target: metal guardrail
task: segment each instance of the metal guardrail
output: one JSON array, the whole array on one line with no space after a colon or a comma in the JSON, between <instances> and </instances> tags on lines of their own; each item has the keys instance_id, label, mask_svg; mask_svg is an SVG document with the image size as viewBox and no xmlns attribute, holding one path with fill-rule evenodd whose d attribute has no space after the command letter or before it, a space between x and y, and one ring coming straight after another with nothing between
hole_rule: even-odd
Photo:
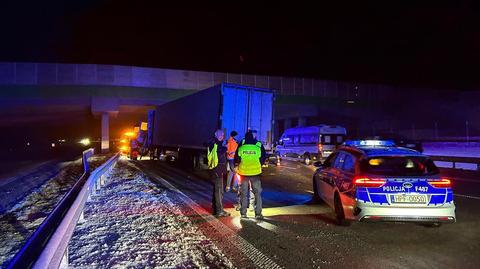
<instances>
[{"instance_id":1,"label":"metal guardrail","mask_svg":"<svg viewBox=\"0 0 480 269\"><path fill-rule=\"evenodd\" d=\"M8 268L68 268L68 246L70 239L79 220L83 219L83 210L88 197L105 183L104 175L112 169L119 157L118 153L92 172L89 172L88 159L94 152L92 148L83 152L83 160L84 172L81 177L31 236L9 264Z\"/></svg>"},{"instance_id":2,"label":"metal guardrail","mask_svg":"<svg viewBox=\"0 0 480 269\"><path fill-rule=\"evenodd\" d=\"M464 157L446 156L430 156L430 158L434 161L440 161L447 162L451 162L454 169L456 169L456 164L459 163L465 163L476 164L477 166L477 171L480 171L480 158L478 157Z\"/></svg>"}]
</instances>

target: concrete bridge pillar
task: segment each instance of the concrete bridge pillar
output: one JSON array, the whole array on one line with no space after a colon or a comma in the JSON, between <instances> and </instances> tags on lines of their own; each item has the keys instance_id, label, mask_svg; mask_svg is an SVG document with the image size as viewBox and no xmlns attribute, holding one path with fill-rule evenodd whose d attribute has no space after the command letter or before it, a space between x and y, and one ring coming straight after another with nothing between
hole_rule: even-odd
<instances>
[{"instance_id":1,"label":"concrete bridge pillar","mask_svg":"<svg viewBox=\"0 0 480 269\"><path fill-rule=\"evenodd\" d=\"M103 112L101 117L101 152L103 153L107 153L109 150L109 116L108 112Z\"/></svg>"},{"instance_id":2,"label":"concrete bridge pillar","mask_svg":"<svg viewBox=\"0 0 480 269\"><path fill-rule=\"evenodd\" d=\"M101 153L105 153L109 152L109 117L112 115L117 115L119 110L118 106L118 99L114 98L102 97L92 97L91 108L94 115L101 115Z\"/></svg>"}]
</instances>

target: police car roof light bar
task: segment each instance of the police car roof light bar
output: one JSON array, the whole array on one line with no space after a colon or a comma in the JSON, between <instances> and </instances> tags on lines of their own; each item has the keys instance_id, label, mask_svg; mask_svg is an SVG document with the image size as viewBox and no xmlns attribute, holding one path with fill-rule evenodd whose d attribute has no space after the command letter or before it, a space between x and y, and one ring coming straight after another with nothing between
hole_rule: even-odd
<instances>
[{"instance_id":1,"label":"police car roof light bar","mask_svg":"<svg viewBox=\"0 0 480 269\"><path fill-rule=\"evenodd\" d=\"M388 147L392 147L396 146L394 142L390 140L350 140L343 143L347 146L359 147L366 146L371 146L376 147L374 146Z\"/></svg>"}]
</instances>

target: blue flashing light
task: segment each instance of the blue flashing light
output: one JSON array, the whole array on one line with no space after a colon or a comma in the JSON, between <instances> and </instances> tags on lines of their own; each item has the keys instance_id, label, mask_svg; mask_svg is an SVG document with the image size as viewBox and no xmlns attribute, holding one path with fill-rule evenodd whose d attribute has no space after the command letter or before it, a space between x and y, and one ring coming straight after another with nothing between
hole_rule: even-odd
<instances>
[{"instance_id":1,"label":"blue flashing light","mask_svg":"<svg viewBox=\"0 0 480 269\"><path fill-rule=\"evenodd\" d=\"M392 147L396 146L394 142L390 140L352 140L344 142L344 145L348 146L359 147L371 146Z\"/></svg>"}]
</instances>

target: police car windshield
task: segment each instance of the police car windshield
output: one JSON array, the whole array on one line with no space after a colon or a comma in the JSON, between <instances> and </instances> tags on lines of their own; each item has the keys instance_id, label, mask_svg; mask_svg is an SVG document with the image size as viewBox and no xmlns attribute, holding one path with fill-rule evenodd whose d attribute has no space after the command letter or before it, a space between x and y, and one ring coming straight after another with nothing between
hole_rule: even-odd
<instances>
[{"instance_id":1,"label":"police car windshield","mask_svg":"<svg viewBox=\"0 0 480 269\"><path fill-rule=\"evenodd\" d=\"M389 176L421 176L438 174L440 172L433 162L433 161L425 157L419 156L380 156L376 157L371 157L362 161L361 164L361 170L367 173L371 174Z\"/></svg>"}]
</instances>

